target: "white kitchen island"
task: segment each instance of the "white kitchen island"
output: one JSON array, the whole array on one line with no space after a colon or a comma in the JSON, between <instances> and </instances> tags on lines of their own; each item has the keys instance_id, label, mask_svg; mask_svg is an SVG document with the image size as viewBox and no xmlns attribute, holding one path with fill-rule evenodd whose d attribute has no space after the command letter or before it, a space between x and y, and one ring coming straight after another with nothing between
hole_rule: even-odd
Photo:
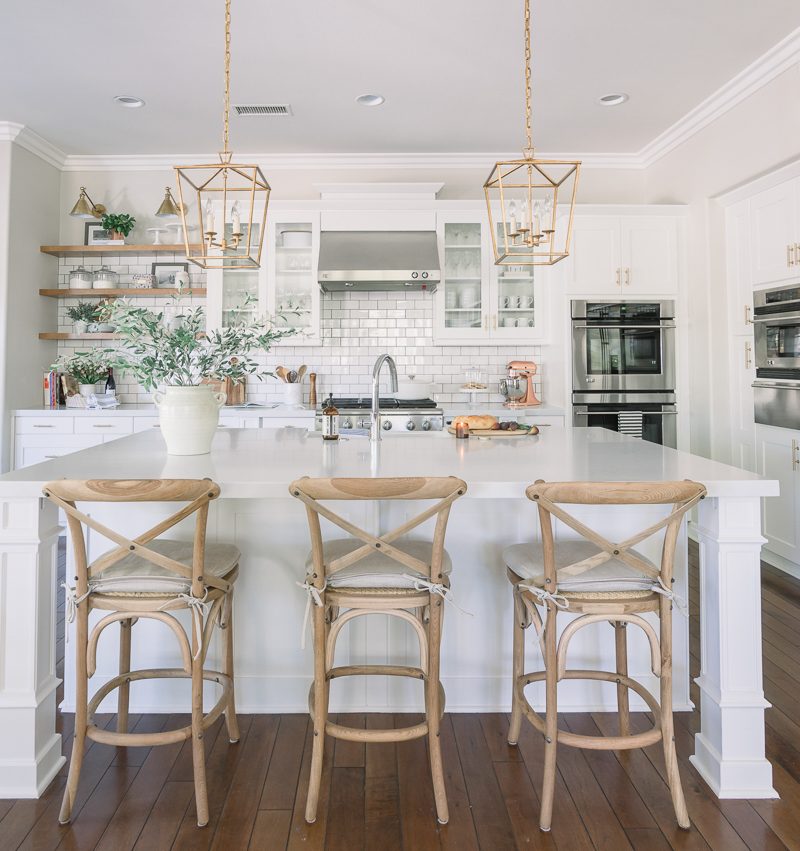
<instances>
[{"instance_id":1,"label":"white kitchen island","mask_svg":"<svg viewBox=\"0 0 800 851\"><path fill-rule=\"evenodd\" d=\"M694 479L708 486L708 498L700 504L695 530L700 545L702 602L701 732L697 734L693 763L720 797L774 797L771 768L764 755L764 699L762 687L760 601L760 500L778 493L777 483L735 468L603 430L550 427L534 438L459 441L445 433L390 436L377 444L355 437L332 444L303 429L229 429L218 433L210 456L167 457L160 434L150 430L0 476L0 797L34 797L41 793L64 761L55 725L55 570L59 515L41 493L43 484L55 478L212 478L221 485L222 496L212 507L208 538L237 544L243 554L236 594L236 687L241 712L304 712L312 670L311 649L299 646L306 596L295 584L302 579L308 539L304 506L288 494L288 484L298 476L459 476L468 482L468 493L453 506L446 545L455 562L451 583L457 605L447 607L442 652L442 677L449 711L507 711L510 703L511 595L501 557L504 546L538 536L537 511L523 493L535 479L581 481ZM372 676L332 685L332 711L419 711L419 683ZM412 660L415 640L402 624L377 616L352 623L348 641L340 641L348 664ZM185 682L158 680L132 686L131 712L185 712L188 698ZM134 667L175 666L177 650L160 623L139 621L134 632ZM614 666L613 632L605 623L582 630L571 644L571 664L576 667ZM611 515L609 507L586 508L583 516L607 536L622 538L652 522L660 507L646 506ZM566 681L559 692L562 711L615 709L615 686L593 682ZM170 511L169 506L92 506L90 511L108 525L133 536ZM676 606L674 657L676 710L689 709L688 620ZM396 523L416 506L395 504L376 510L352 503L353 519L374 529ZM116 675L117 647L111 627L100 642L94 688ZM631 631L630 674L655 691L644 638ZM687 597L686 531L675 569L677 596ZM72 645L67 645L64 710L72 712L74 701ZM109 546L94 535L88 542L92 557ZM529 640L528 669L538 665L534 643Z\"/></svg>"}]
</instances>

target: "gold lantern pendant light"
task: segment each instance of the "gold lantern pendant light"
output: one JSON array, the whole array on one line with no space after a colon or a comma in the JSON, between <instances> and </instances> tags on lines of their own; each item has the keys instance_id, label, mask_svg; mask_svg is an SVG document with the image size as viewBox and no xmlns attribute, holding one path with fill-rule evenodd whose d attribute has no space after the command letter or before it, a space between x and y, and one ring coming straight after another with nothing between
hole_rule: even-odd
<instances>
[{"instance_id":1,"label":"gold lantern pendant light","mask_svg":"<svg viewBox=\"0 0 800 851\"><path fill-rule=\"evenodd\" d=\"M576 161L536 159L532 140L531 119L531 45L530 0L524 0L525 46L526 144L522 159L497 162L484 185L496 265L553 265L569 255L576 194L581 163Z\"/></svg>"},{"instance_id":2,"label":"gold lantern pendant light","mask_svg":"<svg viewBox=\"0 0 800 851\"><path fill-rule=\"evenodd\" d=\"M256 164L243 165L232 162L232 153L229 149L231 0L225 0L225 29L223 150L220 154L218 164L175 166L186 255L189 261L204 269L259 269L271 188L260 169ZM195 230L201 235L200 243L191 244L190 233Z\"/></svg>"}]
</instances>

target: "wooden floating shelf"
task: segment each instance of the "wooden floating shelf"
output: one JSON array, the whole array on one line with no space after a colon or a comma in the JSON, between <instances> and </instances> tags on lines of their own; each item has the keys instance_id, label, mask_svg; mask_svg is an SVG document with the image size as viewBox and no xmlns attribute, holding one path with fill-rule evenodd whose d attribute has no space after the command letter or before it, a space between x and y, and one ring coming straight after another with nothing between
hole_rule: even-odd
<instances>
[{"instance_id":1,"label":"wooden floating shelf","mask_svg":"<svg viewBox=\"0 0 800 851\"><path fill-rule=\"evenodd\" d=\"M40 340L83 340L87 341L104 340L111 340L120 339L122 335L115 333L90 333L80 334L57 332L40 332L38 336Z\"/></svg>"},{"instance_id":2,"label":"wooden floating shelf","mask_svg":"<svg viewBox=\"0 0 800 851\"><path fill-rule=\"evenodd\" d=\"M174 297L179 295L179 290L175 288L131 288L83 289L40 289L38 295L53 298L93 298L126 297L134 298L147 297ZM187 288L183 290L183 296L202 297L207 297L207 288Z\"/></svg>"},{"instance_id":3,"label":"wooden floating shelf","mask_svg":"<svg viewBox=\"0 0 800 851\"><path fill-rule=\"evenodd\" d=\"M185 255L185 248L184 243L170 245L162 244L156 245L152 244L140 245L129 244L111 245L47 245L40 246L40 252L58 257L89 255L116 255L139 254L176 254ZM191 249L201 249L198 244Z\"/></svg>"}]
</instances>

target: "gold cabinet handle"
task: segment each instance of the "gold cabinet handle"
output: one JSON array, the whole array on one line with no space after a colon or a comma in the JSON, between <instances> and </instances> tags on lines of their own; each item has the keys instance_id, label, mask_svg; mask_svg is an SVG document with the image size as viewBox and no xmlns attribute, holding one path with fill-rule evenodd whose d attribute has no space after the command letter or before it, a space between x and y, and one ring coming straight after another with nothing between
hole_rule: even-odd
<instances>
[{"instance_id":1,"label":"gold cabinet handle","mask_svg":"<svg viewBox=\"0 0 800 851\"><path fill-rule=\"evenodd\" d=\"M798 458L798 442L796 439L792 439L791 445L792 457L792 471L796 471L800 465L800 458Z\"/></svg>"},{"instance_id":2,"label":"gold cabinet handle","mask_svg":"<svg viewBox=\"0 0 800 851\"><path fill-rule=\"evenodd\" d=\"M488 316L484 316L483 326L484 330L488 330L488 324L489 320Z\"/></svg>"},{"instance_id":3,"label":"gold cabinet handle","mask_svg":"<svg viewBox=\"0 0 800 851\"><path fill-rule=\"evenodd\" d=\"M794 265L794 245L790 244L787 244L787 266L790 267Z\"/></svg>"},{"instance_id":4,"label":"gold cabinet handle","mask_svg":"<svg viewBox=\"0 0 800 851\"><path fill-rule=\"evenodd\" d=\"M618 267L616 271L616 285L617 287L621 287L621 269Z\"/></svg>"},{"instance_id":5,"label":"gold cabinet handle","mask_svg":"<svg viewBox=\"0 0 800 851\"><path fill-rule=\"evenodd\" d=\"M625 271L625 286L630 286L630 268L626 266Z\"/></svg>"},{"instance_id":6,"label":"gold cabinet handle","mask_svg":"<svg viewBox=\"0 0 800 851\"><path fill-rule=\"evenodd\" d=\"M752 364L751 354L752 350L751 344L748 340L745 343L745 369L750 369Z\"/></svg>"},{"instance_id":7,"label":"gold cabinet handle","mask_svg":"<svg viewBox=\"0 0 800 851\"><path fill-rule=\"evenodd\" d=\"M750 318L751 310L751 305L744 305L744 324L748 325L749 324L754 324L752 319Z\"/></svg>"},{"instance_id":8,"label":"gold cabinet handle","mask_svg":"<svg viewBox=\"0 0 800 851\"><path fill-rule=\"evenodd\" d=\"M496 330L497 328L497 315L493 313L492 318L492 330Z\"/></svg>"}]
</instances>

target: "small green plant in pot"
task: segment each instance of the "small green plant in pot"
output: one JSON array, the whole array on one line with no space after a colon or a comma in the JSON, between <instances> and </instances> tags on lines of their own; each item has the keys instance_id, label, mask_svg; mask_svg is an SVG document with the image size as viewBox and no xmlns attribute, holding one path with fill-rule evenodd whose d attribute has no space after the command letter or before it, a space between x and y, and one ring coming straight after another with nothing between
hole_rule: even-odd
<instances>
[{"instance_id":1,"label":"small green plant in pot","mask_svg":"<svg viewBox=\"0 0 800 851\"><path fill-rule=\"evenodd\" d=\"M60 357L52 367L71 376L78 382L81 395L87 396L93 394L95 385L106 377L109 367L113 367L116 361L114 353L104 349L95 348L84 352L76 352L72 355Z\"/></svg>"},{"instance_id":2,"label":"small green plant in pot","mask_svg":"<svg viewBox=\"0 0 800 851\"><path fill-rule=\"evenodd\" d=\"M128 214L118 214L106 213L101 220L101 224L102 228L110 232L112 239L118 239L127 237L134 227L136 222L135 218Z\"/></svg>"},{"instance_id":3,"label":"small green plant in pot","mask_svg":"<svg viewBox=\"0 0 800 851\"><path fill-rule=\"evenodd\" d=\"M272 373L261 366L254 356L266 353L275 342L295 333L293 328L278 328L271 319L265 317L252 319L206 333L203 307L182 310L183 321L179 327L165 323L165 312L136 306L124 299L117 299L103 310L103 320L112 323L122 338L122 347L117 353L116 366L128 370L146 390L153 392L168 453L174 455L208 454L218 424L219 410L225 402L225 393L217 393L204 381L230 379L237 385L251 375L261 379Z\"/></svg>"},{"instance_id":4,"label":"small green plant in pot","mask_svg":"<svg viewBox=\"0 0 800 851\"><path fill-rule=\"evenodd\" d=\"M67 307L66 312L67 317L73 321L73 329L75 334L83 334L87 332L89 323L95 323L99 317L100 305L87 302L79 301L76 305Z\"/></svg>"}]
</instances>

